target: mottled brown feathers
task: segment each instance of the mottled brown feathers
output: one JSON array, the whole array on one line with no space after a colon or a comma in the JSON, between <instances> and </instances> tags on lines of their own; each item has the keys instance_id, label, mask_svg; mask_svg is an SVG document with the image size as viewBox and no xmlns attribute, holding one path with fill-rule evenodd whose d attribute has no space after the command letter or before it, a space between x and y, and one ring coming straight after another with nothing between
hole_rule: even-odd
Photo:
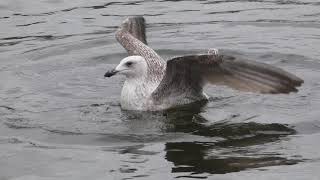
<instances>
[{"instance_id":1,"label":"mottled brown feathers","mask_svg":"<svg viewBox=\"0 0 320 180\"><path fill-rule=\"evenodd\" d=\"M193 55L189 56L177 57L168 61L167 64L166 74L158 87L153 94L153 98L158 101L164 98L177 95L178 92L193 95L202 93L202 87L207 83L218 85L224 85L238 90L251 92L264 93L288 93L297 91L296 87L300 86L304 82L300 78L279 68L263 63L246 60L241 60L230 56L216 55Z\"/></svg>"},{"instance_id":2,"label":"mottled brown feathers","mask_svg":"<svg viewBox=\"0 0 320 180\"><path fill-rule=\"evenodd\" d=\"M116 33L116 38L119 42L127 51L129 55L137 55L141 56L146 60L147 66L147 75L145 81L141 84L154 86L157 88L148 97L149 103L145 109L160 109L167 108L200 100L207 98L202 91L205 84L222 85L227 86L242 91L261 93L285 93L296 92L298 87L303 83L303 80L294 75L276 67L263 63L240 59L230 56L220 55L216 49L209 50L208 55L194 55L178 57L172 59L166 62L151 48L147 44L145 30L145 21L143 17L132 17L125 20Z\"/></svg>"},{"instance_id":3,"label":"mottled brown feathers","mask_svg":"<svg viewBox=\"0 0 320 180\"><path fill-rule=\"evenodd\" d=\"M145 20L141 17L133 17L127 19L119 28L116 33L116 38L121 45L126 49L129 55L138 55L144 57L147 63L148 67L148 75L147 77L149 81L156 82L160 82L163 76L165 68L165 62L153 49L146 45L145 24Z\"/></svg>"}]
</instances>

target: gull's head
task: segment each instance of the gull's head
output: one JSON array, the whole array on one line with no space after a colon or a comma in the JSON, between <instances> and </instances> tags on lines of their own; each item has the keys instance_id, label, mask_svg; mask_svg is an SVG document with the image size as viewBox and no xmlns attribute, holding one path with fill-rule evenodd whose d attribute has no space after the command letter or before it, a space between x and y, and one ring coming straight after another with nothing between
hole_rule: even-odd
<instances>
[{"instance_id":1,"label":"gull's head","mask_svg":"<svg viewBox=\"0 0 320 180\"><path fill-rule=\"evenodd\" d=\"M126 76L128 78L136 78L141 77L145 75L147 71L147 64L145 60L142 56L128 56L120 61L119 65L118 65L112 70L105 73L104 77L110 77L117 74L121 74Z\"/></svg>"}]
</instances>

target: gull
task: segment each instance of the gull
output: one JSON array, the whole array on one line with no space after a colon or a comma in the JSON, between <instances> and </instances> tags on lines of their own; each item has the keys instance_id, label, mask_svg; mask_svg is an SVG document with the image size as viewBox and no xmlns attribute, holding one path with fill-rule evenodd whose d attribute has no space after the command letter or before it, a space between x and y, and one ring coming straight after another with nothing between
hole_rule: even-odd
<instances>
[{"instance_id":1,"label":"gull","mask_svg":"<svg viewBox=\"0 0 320 180\"><path fill-rule=\"evenodd\" d=\"M167 61L163 60L153 49L148 46L146 39L145 21L142 16L127 18L121 25L116 32L115 36L118 41L128 52L129 56L121 60L119 64L113 69L105 73L104 77L110 77L117 74L124 75L126 79L122 87L120 103L122 109L128 110L149 111L158 111L180 106L198 101L207 100L208 96L203 91L204 86L208 84L226 86L237 90L257 93L270 94L297 92L297 87L301 86L303 80L292 74L274 66L264 63L245 60L231 56L219 54L218 49L210 49L207 54L180 56L182 57L175 57Z\"/></svg>"}]
</instances>

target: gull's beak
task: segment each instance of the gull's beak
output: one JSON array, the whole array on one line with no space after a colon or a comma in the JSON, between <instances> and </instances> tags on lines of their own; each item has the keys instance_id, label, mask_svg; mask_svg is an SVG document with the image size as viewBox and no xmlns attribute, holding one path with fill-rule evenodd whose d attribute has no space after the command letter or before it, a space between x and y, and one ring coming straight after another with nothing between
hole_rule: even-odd
<instances>
[{"instance_id":1,"label":"gull's beak","mask_svg":"<svg viewBox=\"0 0 320 180\"><path fill-rule=\"evenodd\" d=\"M110 77L114 75L118 72L118 71L114 69L112 70L111 70L105 73L104 77Z\"/></svg>"}]
</instances>

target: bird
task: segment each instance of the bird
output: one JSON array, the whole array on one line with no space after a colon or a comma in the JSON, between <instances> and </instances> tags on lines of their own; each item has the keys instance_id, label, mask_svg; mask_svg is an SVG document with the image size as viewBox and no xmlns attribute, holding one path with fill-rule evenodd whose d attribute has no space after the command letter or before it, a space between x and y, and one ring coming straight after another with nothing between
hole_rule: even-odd
<instances>
[{"instance_id":1,"label":"bird","mask_svg":"<svg viewBox=\"0 0 320 180\"><path fill-rule=\"evenodd\" d=\"M219 53L218 49L211 49L205 54L188 55L173 58L166 61L159 56L153 49L149 47L146 38L146 28L144 16L135 16L133 17L128 17L119 27L116 31L115 36L118 42L125 48L128 53L128 57L123 58L118 65L104 74L104 77L111 77L117 74L124 75L126 79L122 88L120 102L121 108L125 110L148 111L159 111L177 107L203 100L207 100L209 96L203 91L204 86L208 84L226 86L241 91L266 94L275 94L297 92L297 87L301 86L304 81L298 77L277 67L264 63L239 58Z\"/></svg>"}]
</instances>

